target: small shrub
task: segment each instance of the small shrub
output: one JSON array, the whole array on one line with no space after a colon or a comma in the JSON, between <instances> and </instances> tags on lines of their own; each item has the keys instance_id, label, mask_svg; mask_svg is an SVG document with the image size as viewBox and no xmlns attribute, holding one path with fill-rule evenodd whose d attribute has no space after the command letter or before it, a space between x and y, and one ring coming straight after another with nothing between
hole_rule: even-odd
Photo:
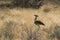
<instances>
[{"instance_id":1,"label":"small shrub","mask_svg":"<svg viewBox=\"0 0 60 40\"><path fill-rule=\"evenodd\" d=\"M60 26L55 26L55 28L52 34L50 35L51 39L55 39L55 37L58 39L60 39Z\"/></svg>"},{"instance_id":2,"label":"small shrub","mask_svg":"<svg viewBox=\"0 0 60 40\"><path fill-rule=\"evenodd\" d=\"M46 7L46 8L43 9L43 11L47 13L48 12L52 9Z\"/></svg>"},{"instance_id":3,"label":"small shrub","mask_svg":"<svg viewBox=\"0 0 60 40\"><path fill-rule=\"evenodd\" d=\"M56 26L54 32L56 37L59 38L60 38L60 26Z\"/></svg>"}]
</instances>

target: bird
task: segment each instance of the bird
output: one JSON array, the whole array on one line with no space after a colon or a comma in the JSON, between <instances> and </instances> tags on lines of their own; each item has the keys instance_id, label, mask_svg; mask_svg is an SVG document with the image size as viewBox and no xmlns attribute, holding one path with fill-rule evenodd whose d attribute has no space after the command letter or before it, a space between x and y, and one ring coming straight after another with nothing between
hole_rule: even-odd
<instances>
[{"instance_id":1,"label":"bird","mask_svg":"<svg viewBox=\"0 0 60 40\"><path fill-rule=\"evenodd\" d=\"M39 20L36 19L40 16L36 15L33 15L35 16L34 23L36 25L39 27L41 26L39 25L46 25L44 23Z\"/></svg>"}]
</instances>

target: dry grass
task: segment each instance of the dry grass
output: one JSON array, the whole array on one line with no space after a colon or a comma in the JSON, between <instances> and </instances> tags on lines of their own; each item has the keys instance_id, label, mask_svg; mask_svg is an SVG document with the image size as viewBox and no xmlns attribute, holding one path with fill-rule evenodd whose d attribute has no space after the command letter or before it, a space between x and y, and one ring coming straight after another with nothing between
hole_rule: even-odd
<instances>
[{"instance_id":1,"label":"dry grass","mask_svg":"<svg viewBox=\"0 0 60 40\"><path fill-rule=\"evenodd\" d=\"M46 5L44 5L40 9L30 9L30 8L26 9L24 7L23 9L19 8L17 9L17 8L14 8L14 9L9 9L9 8L6 8L6 9L0 9L0 40L53 40L55 38L51 39L50 35L53 33L53 30L54 30L56 25L60 26L60 6L57 6L52 4L46 4ZM38 27L34 24L34 16L35 14L39 15L39 20L41 20L45 24L45 26L41 25L39 31L38 31ZM57 36L55 40L58 40ZM43 10L46 10L46 11ZM47 12L46 11L47 11Z\"/></svg>"}]
</instances>

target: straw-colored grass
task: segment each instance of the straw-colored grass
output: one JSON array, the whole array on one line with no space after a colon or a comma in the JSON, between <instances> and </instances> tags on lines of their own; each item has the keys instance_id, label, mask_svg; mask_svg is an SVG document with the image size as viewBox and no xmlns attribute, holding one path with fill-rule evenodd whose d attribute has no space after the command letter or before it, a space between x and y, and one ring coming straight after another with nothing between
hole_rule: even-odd
<instances>
[{"instance_id":1,"label":"straw-colored grass","mask_svg":"<svg viewBox=\"0 0 60 40\"><path fill-rule=\"evenodd\" d=\"M10 9L8 8L0 9L0 40L51 40L50 34L51 35L53 33L53 29L54 30L56 25L60 26L60 6L58 6L51 4L46 4L41 7L42 8L37 9L33 9L27 8L29 9L22 8L18 8ZM34 16L35 14L39 15L39 20L43 22L45 25L41 25L39 31L38 30L38 25L37 27L34 23ZM55 36L56 37L55 39L54 36L52 40L54 39L57 40L59 39Z\"/></svg>"}]
</instances>

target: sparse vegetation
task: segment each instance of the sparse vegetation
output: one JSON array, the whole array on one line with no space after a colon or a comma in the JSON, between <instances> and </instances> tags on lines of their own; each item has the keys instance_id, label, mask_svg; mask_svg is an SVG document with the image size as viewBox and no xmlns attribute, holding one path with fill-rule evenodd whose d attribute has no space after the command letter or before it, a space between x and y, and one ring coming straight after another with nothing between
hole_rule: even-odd
<instances>
[{"instance_id":1,"label":"sparse vegetation","mask_svg":"<svg viewBox=\"0 0 60 40\"><path fill-rule=\"evenodd\" d=\"M51 32L50 38L51 36L51 40L55 39L54 40L57 38L57 40L60 40L60 26L55 26L55 28L53 32L52 34Z\"/></svg>"},{"instance_id":2,"label":"sparse vegetation","mask_svg":"<svg viewBox=\"0 0 60 40\"><path fill-rule=\"evenodd\" d=\"M13 28L13 26L17 25L13 22L11 21L8 22L7 21L5 27L6 25L6 27L2 29L0 29L1 30L0 33L0 38L2 38L2 36L4 40L14 40ZM2 39L0 39L0 40L1 40Z\"/></svg>"}]
</instances>

